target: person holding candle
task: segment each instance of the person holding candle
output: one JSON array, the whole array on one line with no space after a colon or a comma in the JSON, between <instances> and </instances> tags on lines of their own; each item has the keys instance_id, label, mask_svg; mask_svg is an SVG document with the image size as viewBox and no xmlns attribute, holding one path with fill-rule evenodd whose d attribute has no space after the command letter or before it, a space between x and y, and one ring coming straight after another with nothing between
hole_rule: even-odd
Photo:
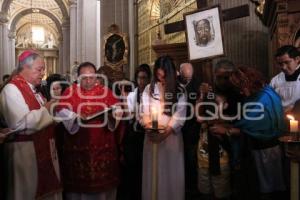
<instances>
[{"instance_id":1,"label":"person holding candle","mask_svg":"<svg viewBox=\"0 0 300 200\"><path fill-rule=\"evenodd\" d=\"M285 114L289 114L294 111L295 104L300 98L300 81L299 83L300 75L300 53L298 49L294 46L290 45L286 45L277 49L275 55L275 59L278 66L282 72L273 77L270 84L280 96L282 101L282 104L284 108ZM296 158L298 153L293 150L288 152L287 151L287 155L292 161ZM291 122L291 128L295 128L295 122ZM299 198L292 195L291 198ZM294 170L291 170L291 174L293 174ZM296 167L293 163L291 166Z\"/></svg>"},{"instance_id":2,"label":"person holding candle","mask_svg":"<svg viewBox=\"0 0 300 200\"><path fill-rule=\"evenodd\" d=\"M258 182L252 186L259 185L260 198L269 199L274 199L278 194L275 195L275 192L281 192L286 190L283 176L282 157L282 152L279 145L278 138L283 132L284 128L283 115L283 109L279 95L269 86L267 86L261 74L255 69L247 67L240 67L230 75L230 81L234 86L236 90L240 92L244 97L243 106L244 111L241 119L236 121L231 127L225 126L221 124L212 126L209 130L215 134L223 135L226 134L231 137L242 136L246 138L247 144L247 151L251 158L254 162L255 168L257 174ZM243 182L247 182L247 176L246 176ZM252 187L250 184L246 187Z\"/></svg>"},{"instance_id":3,"label":"person holding candle","mask_svg":"<svg viewBox=\"0 0 300 200\"><path fill-rule=\"evenodd\" d=\"M154 70L154 76L150 85L146 86L142 96L141 115L141 122L146 129L147 130L144 144L143 161L142 200L147 200L152 198L152 181L157 180L157 193L156 200L164 200L168 199L177 200L182 200L185 198L184 163L184 155L182 134L181 129L185 121L186 113L186 96L176 79L176 70L174 64L169 56L162 56L155 61ZM149 130L156 124L156 119L157 117L158 128L162 128L165 130L157 132ZM152 172L153 162L157 162L157 175L152 176ZM157 160L151 158L154 154L152 153L156 147L157 149Z\"/></svg>"}]
</instances>

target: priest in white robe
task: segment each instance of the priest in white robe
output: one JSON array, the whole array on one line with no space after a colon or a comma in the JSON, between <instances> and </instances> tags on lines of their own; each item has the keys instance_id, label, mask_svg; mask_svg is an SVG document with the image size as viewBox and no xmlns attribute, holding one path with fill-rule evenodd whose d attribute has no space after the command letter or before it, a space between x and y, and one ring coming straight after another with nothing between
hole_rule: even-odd
<instances>
[{"instance_id":1,"label":"priest in white robe","mask_svg":"<svg viewBox=\"0 0 300 200\"><path fill-rule=\"evenodd\" d=\"M276 61L281 70L279 74L272 78L270 86L274 88L276 92L280 95L285 112L288 112L292 110L296 101L300 98L300 53L295 46L287 45L278 49L275 55Z\"/></svg>"}]
</instances>

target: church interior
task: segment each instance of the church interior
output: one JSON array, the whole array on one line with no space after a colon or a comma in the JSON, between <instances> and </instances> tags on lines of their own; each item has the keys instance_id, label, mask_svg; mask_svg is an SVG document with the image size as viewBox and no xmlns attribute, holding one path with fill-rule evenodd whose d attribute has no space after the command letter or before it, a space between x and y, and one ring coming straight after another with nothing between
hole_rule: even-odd
<instances>
[{"instance_id":1,"label":"church interior","mask_svg":"<svg viewBox=\"0 0 300 200\"><path fill-rule=\"evenodd\" d=\"M73 82L77 84L82 82L88 85L84 78L78 79L82 71L92 65L99 76L97 80L104 75L110 83L98 83L109 87L113 91L116 86L119 97L126 94L127 101L120 97L120 101L129 105L125 108L130 108L129 99L132 88L127 90L121 87L124 82L138 86L141 69L148 76L150 87L144 86L153 95L157 89L155 83L160 82L159 69L159 62L166 64L170 57L175 67L174 76L178 83L185 78L182 74L186 64L192 67L192 76L180 84L187 93L187 101L193 106L202 101L212 102L209 98L201 99L201 95L214 91L231 104L230 97L235 101L242 96L251 101L268 102L262 98L256 98L264 88L271 99L263 108L267 109L269 118L256 123L239 118L237 122L232 120L222 127L213 126L219 122L203 122L203 120L191 119L172 129L171 137L155 139L163 142L148 144L147 136L159 132L161 126L154 128L151 108L152 129L140 122L144 117L136 117L137 127L141 126L145 135L141 138L129 134L138 132L136 127L131 132L131 120L123 120L114 131L122 134L115 134L120 167L118 181L114 182L115 177L104 174L102 178L106 176L105 183L110 179L116 191L108 193L107 188L111 189L111 185L101 187L96 185L84 187L86 179L74 178L78 172L76 166L86 167L81 158L68 165L69 160L64 153L77 152L80 147L72 149L71 141L80 146L85 139L80 139L69 136L62 137L65 143L61 144L61 136L56 143L60 163L66 162L69 172L60 167L62 177L66 174L66 190L62 178L61 189L62 197L39 196L40 187L31 199L102 200L219 200L266 200L270 199L287 200L300 200L299 188L300 134L298 123L300 112L300 65L300 0L294 0L0 0L0 77L2 77L0 92L0 135L2 128L9 128L15 135L19 126L9 126L15 121L4 116L10 111L7 105L5 88L19 79L12 78L25 67L21 67L28 58L35 55L42 58L45 69L40 85L42 89L53 88L49 83L50 77L59 77L71 87ZM250 153L254 155L252 148L257 145L260 152L279 146L281 152L280 163L283 179L269 179L265 177L281 174L276 169L277 163L269 157L270 151L243 160L238 167L230 165L230 170L224 172L222 166L223 153L213 150L226 143L223 150L227 151L227 141L229 145L228 153L235 148L235 134L258 138L253 146L247 139L239 144L251 149ZM17 194L14 183L8 178L12 173L6 173L7 146L19 140L0 138L0 199L11 200L31 200L29 193L24 196ZM205 162L210 164L206 176L201 169L201 142L202 134L206 129L209 155ZM225 60L235 65L234 70L223 80L217 80L219 67ZM98 166L99 159L91 157L89 162L97 166L90 171L85 171L89 176L113 162L109 159ZM253 172L251 167L253 163L259 163L259 168L264 170L264 164L274 171L256 170L258 180L252 180ZM217 87L219 83L226 80L238 86L239 92L229 87L223 90ZM137 96L134 104L143 105L143 99L153 101L146 98L145 92L137 90ZM88 148L104 145L91 140L97 134L91 131L89 137ZM256 181L258 188L245 186L240 183L249 179L252 183ZM292 134L299 134L295 140L282 139L285 133ZM183 160L181 179L181 165L177 165L181 157L173 154L178 150ZM267 121L282 118L285 124L279 129L280 123ZM259 135L264 132L273 132L272 139ZM172 71L164 71L163 79L173 75ZM167 172L159 168L171 167L170 176L164 174ZM282 107L274 106L277 96L282 103ZM229 162L233 164L235 153L229 153ZM173 91L171 86L162 86L164 92ZM293 114L296 120L285 119L287 114ZM294 56L282 47L293 48ZM146 64L150 69L150 76L142 66ZM219 130L221 136L217 137L212 127ZM69 131L64 120L60 127ZM52 99L48 91L46 99L51 103ZM230 175L230 185L223 184ZM174 182L179 183L171 187L164 186ZM20 185L29 183L23 180L18 180ZM188 87L189 83L195 79L195 85ZM178 126L183 126L179 133L175 132ZM74 182L82 182L82 186L75 186ZM178 134L183 134L183 139L177 139ZM245 152L239 151L239 155L243 158ZM288 146L297 152L290 153ZM252 89L242 90L252 84ZM29 106L23 90L21 93ZM4 80L4 76L11 77L8 81ZM111 138L98 136L103 139L112 140ZM169 79L166 85L174 83ZM110 151L106 145L103 151ZM295 61L294 69L289 68ZM175 101L181 102L180 95ZM248 109L260 109L253 106ZM212 175L217 170L218 176ZM21 118L17 125L23 123ZM89 158L90 154L82 154ZM164 113L160 115L172 116ZM81 197L75 195L83 193ZM258 196L251 195L258 192ZM260 85L263 78L265 82ZM35 167L39 169L39 163Z\"/></svg>"},{"instance_id":2,"label":"church interior","mask_svg":"<svg viewBox=\"0 0 300 200\"><path fill-rule=\"evenodd\" d=\"M109 32L110 25L115 24L119 27L118 32L126 37L126 62L123 70L127 78L132 79L135 67L139 64L146 63L152 64L157 56L165 53L187 48L182 46L174 47L180 43L186 43L185 30L165 34L165 25L174 22L183 20L183 14L197 9L197 2L193 0L149 0L131 1L127 0L103 1L90 1L92 2L65 0L29 0L25 1L1 0L1 44L0 75L8 74L12 72L16 65L18 56L24 49L33 48L39 50L44 56L47 67L47 74L57 73L66 74L75 62L92 61L98 68L105 65L105 55L104 51L105 37ZM299 47L299 40L298 1L280 1L276 3L272 1L254 0L227 1L217 0L208 0L203 4L199 3L199 8L215 5L219 5L223 10L243 5L249 5L249 14L244 17L223 22L223 36L225 52L223 56L241 65L247 65L259 68L266 76L271 77L277 73L272 57L275 50L284 44L292 44ZM187 55L179 55L181 60L186 60Z\"/></svg>"}]
</instances>

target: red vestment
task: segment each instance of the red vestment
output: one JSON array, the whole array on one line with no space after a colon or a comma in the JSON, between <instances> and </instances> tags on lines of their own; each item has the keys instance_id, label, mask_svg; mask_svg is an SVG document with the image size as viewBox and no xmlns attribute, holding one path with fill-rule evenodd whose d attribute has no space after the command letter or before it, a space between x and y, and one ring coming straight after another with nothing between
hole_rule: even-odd
<instances>
[{"instance_id":1,"label":"red vestment","mask_svg":"<svg viewBox=\"0 0 300 200\"><path fill-rule=\"evenodd\" d=\"M107 126L102 127L80 127L79 131L73 135L66 133L64 139L63 158L63 172L64 188L66 192L85 193L103 192L117 187L119 180L119 163L116 137L114 133L108 130ZM69 109L78 114L88 116L105 109L103 105L93 105L96 103L103 103L108 107L117 103L118 101L113 95L110 89L97 85L90 90L86 90L75 84L74 84L64 92L63 96L68 98L59 100L62 106L58 106L58 111L63 108L67 108L66 104L70 105ZM93 119L86 124L100 124L102 120L98 119ZM100 97L104 92L107 89L107 95ZM88 98L89 96L93 98Z\"/></svg>"},{"instance_id":2,"label":"red vestment","mask_svg":"<svg viewBox=\"0 0 300 200\"><path fill-rule=\"evenodd\" d=\"M16 135L14 142L33 141L35 150L37 163L38 173L38 184L36 194L36 199L42 198L45 196L61 191L61 186L60 181L56 174L52 159L51 152L51 142L54 138L54 124L53 124L33 134L29 135ZM30 111L37 110L41 108L41 106L37 100L32 90L28 84L22 76L17 75L9 82L15 85L21 93L25 101L28 106ZM24 173L26 173L26 169L24 169ZM22 166L19 167L22 168Z\"/></svg>"}]
</instances>

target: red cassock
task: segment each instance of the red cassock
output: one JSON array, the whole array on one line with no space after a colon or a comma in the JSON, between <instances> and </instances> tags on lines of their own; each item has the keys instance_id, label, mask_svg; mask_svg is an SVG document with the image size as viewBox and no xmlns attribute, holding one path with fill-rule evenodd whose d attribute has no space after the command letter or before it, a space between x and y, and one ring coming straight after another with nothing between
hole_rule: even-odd
<instances>
[{"instance_id":1,"label":"red cassock","mask_svg":"<svg viewBox=\"0 0 300 200\"><path fill-rule=\"evenodd\" d=\"M62 158L63 162L62 164L63 172L64 188L66 192L87 193L107 191L111 189L116 188L119 182L119 161L116 134L108 129L107 126L99 127L99 123L102 123L101 119L93 119L86 123L89 125L98 125L97 127L80 127L79 131L72 135L68 133L65 133L63 152ZM60 106L58 106L58 111L66 107L65 105L74 112L80 115L89 116L104 109L105 106L109 107L119 102L113 95L111 90L106 87L98 85L94 86L91 90L86 90L75 84L74 84L66 90L63 95L65 98L60 100ZM108 95L103 95L106 91Z\"/></svg>"}]
</instances>

